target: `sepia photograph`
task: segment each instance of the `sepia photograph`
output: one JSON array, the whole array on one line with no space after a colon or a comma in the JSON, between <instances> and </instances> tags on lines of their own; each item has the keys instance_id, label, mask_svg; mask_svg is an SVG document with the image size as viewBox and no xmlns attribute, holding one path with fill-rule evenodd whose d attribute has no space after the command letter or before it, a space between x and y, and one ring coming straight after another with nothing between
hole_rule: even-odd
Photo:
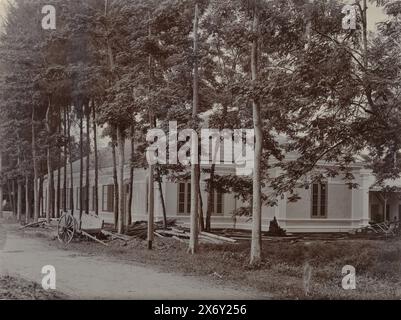
<instances>
[{"instance_id":1,"label":"sepia photograph","mask_svg":"<svg viewBox=\"0 0 401 320\"><path fill-rule=\"evenodd\" d=\"M184 318L227 316L249 318L257 301L262 308L270 301L401 300L401 0L0 0L0 302L35 300L153 301L136 307L152 316Z\"/></svg>"}]
</instances>

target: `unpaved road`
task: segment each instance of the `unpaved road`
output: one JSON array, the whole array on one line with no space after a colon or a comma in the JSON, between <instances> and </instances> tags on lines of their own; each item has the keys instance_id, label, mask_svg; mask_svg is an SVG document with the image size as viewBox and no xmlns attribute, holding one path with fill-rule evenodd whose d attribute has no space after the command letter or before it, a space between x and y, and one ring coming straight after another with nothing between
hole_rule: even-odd
<instances>
[{"instance_id":1,"label":"unpaved road","mask_svg":"<svg viewBox=\"0 0 401 320\"><path fill-rule=\"evenodd\" d=\"M244 291L213 285L209 279L205 280L191 276L186 276L160 272L149 267L121 262L111 258L90 256L78 252L56 249L44 241L32 238L25 238L16 232L8 231L5 241L0 247L0 275L9 275L23 278L41 284L43 275L41 274L42 266L51 265L56 268L57 291L65 294L74 299L249 299L262 298L254 292Z\"/></svg>"}]
</instances>

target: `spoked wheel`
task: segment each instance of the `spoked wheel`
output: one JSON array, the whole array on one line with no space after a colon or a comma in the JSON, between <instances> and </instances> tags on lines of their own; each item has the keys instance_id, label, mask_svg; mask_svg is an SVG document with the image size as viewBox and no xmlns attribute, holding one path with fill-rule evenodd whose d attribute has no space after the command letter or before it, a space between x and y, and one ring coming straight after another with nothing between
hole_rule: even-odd
<instances>
[{"instance_id":1,"label":"spoked wheel","mask_svg":"<svg viewBox=\"0 0 401 320\"><path fill-rule=\"evenodd\" d=\"M72 240L76 232L77 228L77 223L75 219L71 214L67 213L65 213L60 217L57 230L58 230L58 240L63 243L65 244L69 244Z\"/></svg>"}]
</instances>

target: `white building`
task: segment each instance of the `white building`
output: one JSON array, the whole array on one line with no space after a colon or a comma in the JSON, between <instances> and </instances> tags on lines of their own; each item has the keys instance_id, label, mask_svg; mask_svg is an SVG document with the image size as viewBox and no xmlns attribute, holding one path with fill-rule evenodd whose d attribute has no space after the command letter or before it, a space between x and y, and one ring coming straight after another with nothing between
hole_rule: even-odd
<instances>
[{"instance_id":1,"label":"white building","mask_svg":"<svg viewBox=\"0 0 401 320\"><path fill-rule=\"evenodd\" d=\"M296 202L288 202L286 195L277 199L278 205L273 207L263 206L262 215L263 230L268 230L269 221L276 217L281 227L290 232L345 232L367 225L371 221L391 221L401 219L401 201L398 195L394 194L385 202L378 191L373 188L375 179L370 170L365 170L362 164L355 164L352 170L355 177L355 183L359 184L359 189L351 189L340 177L330 178L323 184L314 184L307 188L299 188L295 190L301 198ZM107 222L113 222L114 187L111 150L106 149L99 152L99 187L98 194L100 215ZM234 221L232 211L245 205L231 194L222 194L215 192L212 219L212 228L228 228L251 229L251 222L246 217L238 218ZM176 183L165 180L162 184L167 216L188 223L190 207L190 182L184 182ZM135 169L134 180L134 194L131 210L133 221L147 220L147 169ZM69 164L67 168L67 209L71 208L69 201L69 195L73 191L75 214L79 213L79 161L73 163L74 190L70 190L70 181ZM155 219L161 219L163 214L158 184L155 182ZM93 191L94 179L94 171L91 167L90 174L89 211L94 211ZM235 173L237 169L234 165L216 165L216 174ZM205 215L208 195L205 191L205 180L209 175L202 175L201 185L204 214ZM128 205L129 183L129 166L127 161L124 177L127 185L126 192L126 202ZM44 193L42 209L46 211L46 195ZM63 169L61 169L61 187L63 184ZM273 176L278 173L273 170L269 173ZM43 190L46 193L46 179ZM86 171L84 167L84 185ZM94 157L91 157L91 165Z\"/></svg>"}]
</instances>

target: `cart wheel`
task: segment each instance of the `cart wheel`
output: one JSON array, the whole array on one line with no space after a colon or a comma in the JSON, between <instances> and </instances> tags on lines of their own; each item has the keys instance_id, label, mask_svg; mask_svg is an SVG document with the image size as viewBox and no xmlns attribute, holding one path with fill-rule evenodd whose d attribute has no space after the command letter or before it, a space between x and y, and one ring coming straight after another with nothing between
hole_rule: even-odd
<instances>
[{"instance_id":1,"label":"cart wheel","mask_svg":"<svg viewBox=\"0 0 401 320\"><path fill-rule=\"evenodd\" d=\"M71 214L67 213L61 216L58 223L58 240L63 243L65 244L69 244L72 240L75 234L77 228L77 224L75 219Z\"/></svg>"}]
</instances>

